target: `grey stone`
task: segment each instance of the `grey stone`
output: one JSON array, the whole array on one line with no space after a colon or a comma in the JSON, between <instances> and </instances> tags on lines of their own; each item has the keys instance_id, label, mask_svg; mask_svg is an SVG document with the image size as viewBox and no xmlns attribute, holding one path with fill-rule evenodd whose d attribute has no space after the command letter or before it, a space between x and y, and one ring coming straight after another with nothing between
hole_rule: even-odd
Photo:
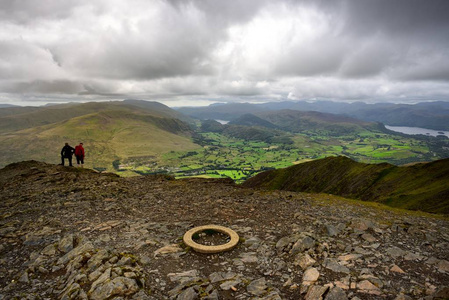
<instances>
[{"instance_id":1,"label":"grey stone","mask_svg":"<svg viewBox=\"0 0 449 300\"><path fill-rule=\"evenodd\" d=\"M34 246L38 245L43 244L46 242L46 238L42 236L32 234L27 234L25 237L24 245L30 246Z\"/></svg>"},{"instance_id":2,"label":"grey stone","mask_svg":"<svg viewBox=\"0 0 449 300\"><path fill-rule=\"evenodd\" d=\"M401 294L397 296L393 299L396 300L412 300L412 298L406 295L402 294Z\"/></svg>"},{"instance_id":3,"label":"grey stone","mask_svg":"<svg viewBox=\"0 0 449 300\"><path fill-rule=\"evenodd\" d=\"M191 270L187 271L178 273L170 273L167 275L170 279L172 282L177 281L181 281L186 278L193 278L198 277L199 273L198 270Z\"/></svg>"},{"instance_id":4,"label":"grey stone","mask_svg":"<svg viewBox=\"0 0 449 300\"><path fill-rule=\"evenodd\" d=\"M235 287L241 283L241 281L238 277L237 279L226 281L219 285L222 290L228 290L232 288L233 287Z\"/></svg>"},{"instance_id":5,"label":"grey stone","mask_svg":"<svg viewBox=\"0 0 449 300\"><path fill-rule=\"evenodd\" d=\"M116 266L127 266L132 265L133 261L133 259L129 256L123 256L116 264Z\"/></svg>"},{"instance_id":6,"label":"grey stone","mask_svg":"<svg viewBox=\"0 0 449 300\"><path fill-rule=\"evenodd\" d=\"M206 296L201 298L203 300L219 300L219 296L217 291L215 290L213 290L210 294Z\"/></svg>"},{"instance_id":7,"label":"grey stone","mask_svg":"<svg viewBox=\"0 0 449 300\"><path fill-rule=\"evenodd\" d=\"M105 270L105 266L104 265L100 265L95 271L91 272L88 276L89 281L93 281L92 282L96 280L103 274Z\"/></svg>"},{"instance_id":8,"label":"grey stone","mask_svg":"<svg viewBox=\"0 0 449 300\"><path fill-rule=\"evenodd\" d=\"M436 237L431 233L425 233L425 237L427 241L433 243L438 241L438 238Z\"/></svg>"},{"instance_id":9,"label":"grey stone","mask_svg":"<svg viewBox=\"0 0 449 300\"><path fill-rule=\"evenodd\" d=\"M374 226L373 222L370 221L365 219L356 219L358 220L353 220L351 223L351 227L357 230L364 231L370 229L368 228L373 228Z\"/></svg>"},{"instance_id":10,"label":"grey stone","mask_svg":"<svg viewBox=\"0 0 449 300\"><path fill-rule=\"evenodd\" d=\"M312 284L317 281L320 275L319 271L315 268L309 268L304 272L303 279L303 285L308 285Z\"/></svg>"},{"instance_id":11,"label":"grey stone","mask_svg":"<svg viewBox=\"0 0 449 300\"><path fill-rule=\"evenodd\" d=\"M191 300L198 299L198 294L193 287L191 287L185 290L180 294L178 296L176 299L179 300Z\"/></svg>"},{"instance_id":12,"label":"grey stone","mask_svg":"<svg viewBox=\"0 0 449 300\"><path fill-rule=\"evenodd\" d=\"M417 261L419 260L422 260L424 257L418 254L417 254L410 252L406 252L408 253L404 256L404 260L410 261L408 260L412 260Z\"/></svg>"},{"instance_id":13,"label":"grey stone","mask_svg":"<svg viewBox=\"0 0 449 300\"><path fill-rule=\"evenodd\" d=\"M306 300L322 300L323 298L323 296L329 288L330 287L324 286L316 286L314 285L309 288L307 293L304 298Z\"/></svg>"},{"instance_id":14,"label":"grey stone","mask_svg":"<svg viewBox=\"0 0 449 300\"><path fill-rule=\"evenodd\" d=\"M309 254L299 254L295 260L294 265L298 265L304 270L316 263L316 260L312 259Z\"/></svg>"},{"instance_id":15,"label":"grey stone","mask_svg":"<svg viewBox=\"0 0 449 300\"><path fill-rule=\"evenodd\" d=\"M69 234L65 236L59 241L58 246L59 251L66 253L70 251L74 248L74 239L73 234Z\"/></svg>"},{"instance_id":16,"label":"grey stone","mask_svg":"<svg viewBox=\"0 0 449 300\"><path fill-rule=\"evenodd\" d=\"M315 246L315 240L312 238L308 236L304 236L297 241L296 242L293 246L291 252L294 255L298 253L302 252L311 248Z\"/></svg>"},{"instance_id":17,"label":"grey stone","mask_svg":"<svg viewBox=\"0 0 449 300\"><path fill-rule=\"evenodd\" d=\"M368 233L364 233L361 237L366 241L372 243L378 240L373 236L374 235Z\"/></svg>"},{"instance_id":18,"label":"grey stone","mask_svg":"<svg viewBox=\"0 0 449 300\"><path fill-rule=\"evenodd\" d=\"M261 278L251 282L247 287L247 291L251 294L257 296L264 294L267 287L265 278Z\"/></svg>"},{"instance_id":19,"label":"grey stone","mask_svg":"<svg viewBox=\"0 0 449 300\"><path fill-rule=\"evenodd\" d=\"M244 246L251 248L257 248L259 245L261 241L259 238L255 237L252 237L248 239L244 242Z\"/></svg>"},{"instance_id":20,"label":"grey stone","mask_svg":"<svg viewBox=\"0 0 449 300\"><path fill-rule=\"evenodd\" d=\"M346 229L346 224L344 223L339 223L337 226L338 230L342 231Z\"/></svg>"},{"instance_id":21,"label":"grey stone","mask_svg":"<svg viewBox=\"0 0 449 300\"><path fill-rule=\"evenodd\" d=\"M323 265L326 268L333 271L333 272L349 274L350 271L349 270L346 266L340 265L336 260L332 259L325 259Z\"/></svg>"},{"instance_id":22,"label":"grey stone","mask_svg":"<svg viewBox=\"0 0 449 300\"><path fill-rule=\"evenodd\" d=\"M439 261L440 260L435 257L430 257L426 262L426 264L431 264L429 265L437 264Z\"/></svg>"},{"instance_id":23,"label":"grey stone","mask_svg":"<svg viewBox=\"0 0 449 300\"><path fill-rule=\"evenodd\" d=\"M449 273L449 261L445 260L440 260L437 265L438 271L442 273Z\"/></svg>"},{"instance_id":24,"label":"grey stone","mask_svg":"<svg viewBox=\"0 0 449 300\"><path fill-rule=\"evenodd\" d=\"M56 247L52 244L49 245L42 250L41 253L43 255L50 256L54 256L56 253Z\"/></svg>"},{"instance_id":25,"label":"grey stone","mask_svg":"<svg viewBox=\"0 0 449 300\"><path fill-rule=\"evenodd\" d=\"M137 283L134 279L122 277L118 277L111 280L98 285L92 290L89 293L89 298L93 300L101 300L106 299L112 296L129 296L135 293L139 290Z\"/></svg>"},{"instance_id":26,"label":"grey stone","mask_svg":"<svg viewBox=\"0 0 449 300\"><path fill-rule=\"evenodd\" d=\"M64 265L77 256L90 252L94 251L94 245L90 242L86 242L86 243L79 246L73 249L60 258L57 263L59 266L60 264Z\"/></svg>"},{"instance_id":27,"label":"grey stone","mask_svg":"<svg viewBox=\"0 0 449 300\"><path fill-rule=\"evenodd\" d=\"M211 283L214 283L226 280L224 278L224 272L215 272L209 275L209 279Z\"/></svg>"},{"instance_id":28,"label":"grey stone","mask_svg":"<svg viewBox=\"0 0 449 300\"><path fill-rule=\"evenodd\" d=\"M143 255L143 253L140 257L140 261L143 265L147 265L151 263L151 261L150 257L146 256L148 255Z\"/></svg>"},{"instance_id":29,"label":"grey stone","mask_svg":"<svg viewBox=\"0 0 449 300\"><path fill-rule=\"evenodd\" d=\"M379 294L381 293L379 288L368 280L364 280L357 283L357 289L362 290L360 291L366 292L368 291L369 293L381 295Z\"/></svg>"},{"instance_id":30,"label":"grey stone","mask_svg":"<svg viewBox=\"0 0 449 300\"><path fill-rule=\"evenodd\" d=\"M110 254L110 252L104 249L101 249L88 260L87 265L90 273L96 269L101 265L102 265L103 261L107 260Z\"/></svg>"},{"instance_id":31,"label":"grey stone","mask_svg":"<svg viewBox=\"0 0 449 300\"><path fill-rule=\"evenodd\" d=\"M345 292L339 287L332 287L324 299L327 300L347 300L348 298Z\"/></svg>"},{"instance_id":32,"label":"grey stone","mask_svg":"<svg viewBox=\"0 0 449 300\"><path fill-rule=\"evenodd\" d=\"M340 231L338 228L332 225L329 224L325 226L326 228L327 234L332 237L338 235Z\"/></svg>"},{"instance_id":33,"label":"grey stone","mask_svg":"<svg viewBox=\"0 0 449 300\"><path fill-rule=\"evenodd\" d=\"M211 283L214 283L227 280L233 279L237 277L237 274L233 272L215 272L209 275L209 279Z\"/></svg>"},{"instance_id":34,"label":"grey stone","mask_svg":"<svg viewBox=\"0 0 449 300\"><path fill-rule=\"evenodd\" d=\"M156 257L162 255L177 253L181 252L184 250L177 244L172 244L160 248L155 251L154 253L154 257Z\"/></svg>"},{"instance_id":35,"label":"grey stone","mask_svg":"<svg viewBox=\"0 0 449 300\"><path fill-rule=\"evenodd\" d=\"M90 292L91 292L99 285L110 279L111 275L111 268L108 268L98 277L96 281L93 282L91 288Z\"/></svg>"},{"instance_id":36,"label":"grey stone","mask_svg":"<svg viewBox=\"0 0 449 300\"><path fill-rule=\"evenodd\" d=\"M282 298L280 297L278 292L276 291L272 291L270 292L262 298L259 299L263 300L282 300Z\"/></svg>"},{"instance_id":37,"label":"grey stone","mask_svg":"<svg viewBox=\"0 0 449 300\"><path fill-rule=\"evenodd\" d=\"M281 251L285 248L291 243L294 243L298 238L298 236L297 235L293 235L291 236L287 236L280 239L276 244L276 248L280 251Z\"/></svg>"},{"instance_id":38,"label":"grey stone","mask_svg":"<svg viewBox=\"0 0 449 300\"><path fill-rule=\"evenodd\" d=\"M258 260L257 253L253 252L249 252L247 253L243 253L240 255L241 259L242 262L247 263L254 263L258 262Z\"/></svg>"},{"instance_id":39,"label":"grey stone","mask_svg":"<svg viewBox=\"0 0 449 300\"><path fill-rule=\"evenodd\" d=\"M25 283L29 283L29 279L28 274L25 270L25 272L23 272L19 279L19 282Z\"/></svg>"},{"instance_id":40,"label":"grey stone","mask_svg":"<svg viewBox=\"0 0 449 300\"><path fill-rule=\"evenodd\" d=\"M385 251L388 255L394 258L397 258L405 255L406 253L407 252L395 246L392 247L388 248Z\"/></svg>"},{"instance_id":41,"label":"grey stone","mask_svg":"<svg viewBox=\"0 0 449 300\"><path fill-rule=\"evenodd\" d=\"M105 234L100 235L98 238L99 241L104 242L106 243L110 241L111 239L110 235L105 233Z\"/></svg>"},{"instance_id":42,"label":"grey stone","mask_svg":"<svg viewBox=\"0 0 449 300\"><path fill-rule=\"evenodd\" d=\"M156 299L152 297L147 295L143 290L140 290L140 291L134 294L131 299L134 300L156 300Z\"/></svg>"},{"instance_id":43,"label":"grey stone","mask_svg":"<svg viewBox=\"0 0 449 300\"><path fill-rule=\"evenodd\" d=\"M357 252L355 253L366 255L371 254L371 251L358 246L354 248L354 252Z\"/></svg>"},{"instance_id":44,"label":"grey stone","mask_svg":"<svg viewBox=\"0 0 449 300\"><path fill-rule=\"evenodd\" d=\"M385 285L384 284L381 279L372 275L363 275L365 276L360 276L359 279L366 279L376 286L376 287L381 288Z\"/></svg>"},{"instance_id":45,"label":"grey stone","mask_svg":"<svg viewBox=\"0 0 449 300\"><path fill-rule=\"evenodd\" d=\"M342 255L337 258L341 261L350 261L359 259L360 258L364 256L361 254L348 254L346 255Z\"/></svg>"},{"instance_id":46,"label":"grey stone","mask_svg":"<svg viewBox=\"0 0 449 300\"><path fill-rule=\"evenodd\" d=\"M66 287L64 292L60 297L59 299L63 300L76 299L84 299L79 295L82 290L79 284L78 283L74 283ZM84 290L83 293L84 295Z\"/></svg>"}]
</instances>

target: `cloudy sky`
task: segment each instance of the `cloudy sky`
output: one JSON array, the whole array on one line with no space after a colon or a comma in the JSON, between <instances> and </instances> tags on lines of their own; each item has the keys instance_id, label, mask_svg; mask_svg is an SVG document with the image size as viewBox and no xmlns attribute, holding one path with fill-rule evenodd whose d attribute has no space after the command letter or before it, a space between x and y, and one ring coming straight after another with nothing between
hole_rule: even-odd
<instances>
[{"instance_id":1,"label":"cloudy sky","mask_svg":"<svg viewBox=\"0 0 449 300\"><path fill-rule=\"evenodd\" d=\"M52 102L106 100L131 98L161 101L169 105L195 105L226 101L253 102L326 99L341 101L388 101L413 103L418 101L439 100L449 101L449 0L225 0L0 0L0 103L26 105Z\"/></svg>"}]
</instances>

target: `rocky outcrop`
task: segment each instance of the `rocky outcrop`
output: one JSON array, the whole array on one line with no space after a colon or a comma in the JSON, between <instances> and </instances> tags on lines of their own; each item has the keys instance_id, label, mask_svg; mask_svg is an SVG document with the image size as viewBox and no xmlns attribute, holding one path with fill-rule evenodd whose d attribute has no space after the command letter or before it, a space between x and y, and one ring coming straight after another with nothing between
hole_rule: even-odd
<instances>
[{"instance_id":1,"label":"rocky outcrop","mask_svg":"<svg viewBox=\"0 0 449 300\"><path fill-rule=\"evenodd\" d=\"M370 206L330 196L282 192L264 192L238 187L227 181L194 179L178 180L162 177L120 178L116 176L35 163L23 163L0 171L0 299L24 298L30 299L197 299L379 299L444 299L449 293L449 222L443 218ZM182 243L182 236L188 229L205 224L218 224L232 228L242 239L232 251L208 255L194 252Z\"/></svg>"}]
</instances>

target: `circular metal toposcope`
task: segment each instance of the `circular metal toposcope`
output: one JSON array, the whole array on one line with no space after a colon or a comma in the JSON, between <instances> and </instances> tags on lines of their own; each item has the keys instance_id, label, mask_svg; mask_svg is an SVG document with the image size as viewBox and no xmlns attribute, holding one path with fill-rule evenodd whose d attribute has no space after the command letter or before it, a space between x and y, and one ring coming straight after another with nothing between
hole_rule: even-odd
<instances>
[{"instance_id":1,"label":"circular metal toposcope","mask_svg":"<svg viewBox=\"0 0 449 300\"><path fill-rule=\"evenodd\" d=\"M229 228L217 225L205 225L203 226L195 227L186 232L183 237L183 240L186 246L191 247L194 251L202 253L209 253L207 254L217 253L230 250L234 248L238 244L239 240L239 236L236 232ZM198 233L202 232L207 230L210 230L222 233L227 235L230 237L230 241L225 244L219 245L209 246L200 244L193 241L193 236Z\"/></svg>"}]
</instances>

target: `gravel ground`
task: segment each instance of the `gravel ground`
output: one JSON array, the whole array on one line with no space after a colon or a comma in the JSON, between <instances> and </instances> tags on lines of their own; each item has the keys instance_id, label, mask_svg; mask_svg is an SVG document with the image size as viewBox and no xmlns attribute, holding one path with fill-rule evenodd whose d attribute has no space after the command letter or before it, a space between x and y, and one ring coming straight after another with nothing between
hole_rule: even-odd
<instances>
[{"instance_id":1,"label":"gravel ground","mask_svg":"<svg viewBox=\"0 0 449 300\"><path fill-rule=\"evenodd\" d=\"M153 176L121 178L113 174L101 174L90 170L65 167L30 161L10 165L0 171L0 295L0 299L293 299L441 299L449 297L449 222L445 218L342 199L329 195L256 190L243 188L229 180L203 179L175 180L168 176ZM188 229L205 224L228 226L240 235L240 243L233 250L217 254L199 254L182 244L182 236Z\"/></svg>"}]
</instances>

